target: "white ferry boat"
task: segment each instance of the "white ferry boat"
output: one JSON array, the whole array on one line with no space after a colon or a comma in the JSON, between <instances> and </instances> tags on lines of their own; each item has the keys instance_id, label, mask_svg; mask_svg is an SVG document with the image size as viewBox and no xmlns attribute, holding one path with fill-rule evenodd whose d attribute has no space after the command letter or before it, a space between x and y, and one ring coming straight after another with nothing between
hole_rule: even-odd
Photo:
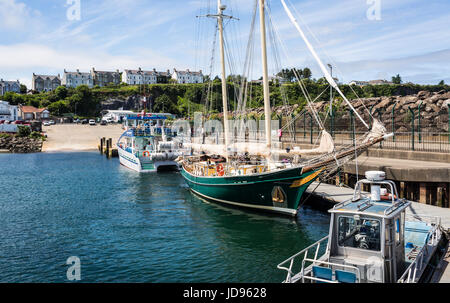
<instances>
[{"instance_id":1,"label":"white ferry boat","mask_svg":"<svg viewBox=\"0 0 450 303\"><path fill-rule=\"evenodd\" d=\"M182 142L176 139L176 134L172 134L171 129L166 126L165 122L171 114L155 114L149 113L144 114L128 115L125 120L125 131L119 139L117 144L120 162L124 166L138 172L155 172L161 170L179 170L179 165L175 160L186 153Z\"/></svg>"}]
</instances>

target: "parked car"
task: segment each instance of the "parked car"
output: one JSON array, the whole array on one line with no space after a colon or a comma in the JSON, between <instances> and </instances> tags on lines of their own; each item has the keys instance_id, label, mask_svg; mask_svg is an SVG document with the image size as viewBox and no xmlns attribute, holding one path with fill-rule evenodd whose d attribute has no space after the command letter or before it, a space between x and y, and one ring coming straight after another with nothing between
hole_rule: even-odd
<instances>
[{"instance_id":1,"label":"parked car","mask_svg":"<svg viewBox=\"0 0 450 303\"><path fill-rule=\"evenodd\" d=\"M43 124L43 126L49 126L52 124L48 121L44 121Z\"/></svg>"},{"instance_id":2,"label":"parked car","mask_svg":"<svg viewBox=\"0 0 450 303\"><path fill-rule=\"evenodd\" d=\"M105 120L101 120L100 125L106 125L109 123Z\"/></svg>"},{"instance_id":3,"label":"parked car","mask_svg":"<svg viewBox=\"0 0 450 303\"><path fill-rule=\"evenodd\" d=\"M77 119L73 121L74 123L79 124L80 123L80 119Z\"/></svg>"},{"instance_id":4,"label":"parked car","mask_svg":"<svg viewBox=\"0 0 450 303\"><path fill-rule=\"evenodd\" d=\"M94 119L90 119L92 120L89 120L89 125L94 126L96 125L96 121Z\"/></svg>"},{"instance_id":5,"label":"parked car","mask_svg":"<svg viewBox=\"0 0 450 303\"><path fill-rule=\"evenodd\" d=\"M51 120L48 122L52 125L55 125L57 123L53 120Z\"/></svg>"},{"instance_id":6,"label":"parked car","mask_svg":"<svg viewBox=\"0 0 450 303\"><path fill-rule=\"evenodd\" d=\"M85 119L81 121L81 124L87 124L90 122L86 119Z\"/></svg>"}]
</instances>

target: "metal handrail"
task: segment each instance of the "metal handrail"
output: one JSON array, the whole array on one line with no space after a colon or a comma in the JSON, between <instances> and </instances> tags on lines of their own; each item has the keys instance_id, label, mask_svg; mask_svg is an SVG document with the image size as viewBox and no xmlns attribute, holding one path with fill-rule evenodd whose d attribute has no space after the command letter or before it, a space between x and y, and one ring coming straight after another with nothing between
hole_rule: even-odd
<instances>
[{"instance_id":1,"label":"metal handrail","mask_svg":"<svg viewBox=\"0 0 450 303\"><path fill-rule=\"evenodd\" d=\"M416 281L417 272L423 270L423 265L427 262L427 258L429 255L429 250L438 244L438 240L440 237L440 224L433 227L433 230L431 236L426 244L425 244L417 255L415 259L405 271L401 277L396 281L399 283L415 283Z\"/></svg>"},{"instance_id":2,"label":"metal handrail","mask_svg":"<svg viewBox=\"0 0 450 303\"><path fill-rule=\"evenodd\" d=\"M326 240L328 240L329 236L327 234L327 236L323 238L311 245L299 252L284 261L277 265L277 268L281 270L286 270L287 274L286 278L284 282L286 283L290 283L291 279L294 275L293 271L292 273L292 268L294 264L295 259L300 256L303 255L303 259L307 258L308 253L310 249L317 246L315 254L315 259L317 259L318 252L320 248L320 244ZM290 263L289 267L282 266L284 265L289 262L291 262ZM303 266L302 269L303 271Z\"/></svg>"}]
</instances>

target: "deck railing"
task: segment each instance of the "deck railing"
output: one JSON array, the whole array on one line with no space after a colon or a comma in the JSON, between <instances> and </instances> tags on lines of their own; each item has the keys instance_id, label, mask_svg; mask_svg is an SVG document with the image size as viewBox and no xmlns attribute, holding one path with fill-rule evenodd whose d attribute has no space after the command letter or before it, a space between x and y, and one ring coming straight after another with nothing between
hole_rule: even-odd
<instances>
[{"instance_id":1,"label":"deck railing","mask_svg":"<svg viewBox=\"0 0 450 303\"><path fill-rule=\"evenodd\" d=\"M429 237L427 242L424 245L414 260L410 265L405 271L403 275L398 279L397 283L417 283L418 278L424 270L431 255L435 250L438 245L441 238L442 234L440 227L440 218L432 216L421 216L412 215L407 216L408 220L421 221L425 221L434 225L431 232L431 237Z\"/></svg>"},{"instance_id":2,"label":"deck railing","mask_svg":"<svg viewBox=\"0 0 450 303\"><path fill-rule=\"evenodd\" d=\"M296 275L293 270L296 260L301 259L300 263L303 267L298 271L300 272L304 271L304 261L309 259L318 260L318 256L321 248L321 245L324 241L326 246L329 236L326 236L303 250L292 256L286 260L277 265L278 269L287 271L287 275L284 283L289 283L296 282L291 279ZM308 258L308 254L314 249L314 258Z\"/></svg>"}]
</instances>

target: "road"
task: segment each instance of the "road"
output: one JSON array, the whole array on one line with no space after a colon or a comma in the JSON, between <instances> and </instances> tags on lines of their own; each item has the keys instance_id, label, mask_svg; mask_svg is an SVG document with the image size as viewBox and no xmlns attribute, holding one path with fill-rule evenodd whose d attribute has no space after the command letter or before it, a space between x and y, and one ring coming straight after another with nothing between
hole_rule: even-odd
<instances>
[{"instance_id":1,"label":"road","mask_svg":"<svg viewBox=\"0 0 450 303\"><path fill-rule=\"evenodd\" d=\"M97 150L99 142L101 137L112 138L113 144L114 146L123 132L122 125L118 124L108 125L103 126L98 124L96 126L73 124L56 124L58 125L43 126L43 131L47 136L47 140L43 145L43 152L77 151L82 151Z\"/></svg>"}]
</instances>

